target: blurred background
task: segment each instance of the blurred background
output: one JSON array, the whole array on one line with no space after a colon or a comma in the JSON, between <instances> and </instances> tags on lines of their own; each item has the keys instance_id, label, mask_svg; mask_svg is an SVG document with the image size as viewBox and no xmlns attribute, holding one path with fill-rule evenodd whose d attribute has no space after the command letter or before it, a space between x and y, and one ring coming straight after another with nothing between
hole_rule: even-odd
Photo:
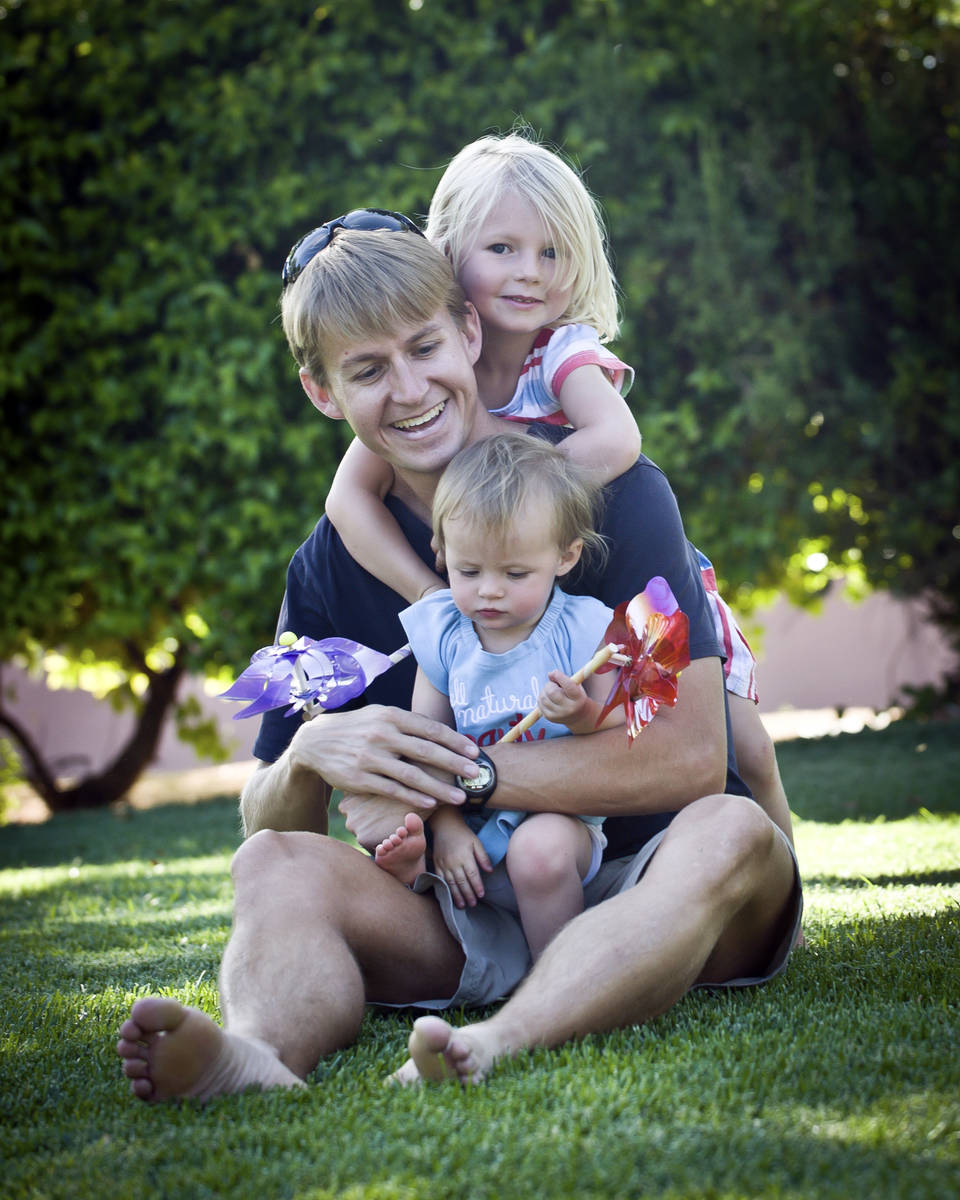
<instances>
[{"instance_id":1,"label":"blurred background","mask_svg":"<svg viewBox=\"0 0 960 1200\"><path fill-rule=\"evenodd\" d=\"M649 455L669 473L691 538L712 557L724 592L758 642L763 711L899 707L926 716L957 705L960 634L960 124L960 3L928 0L710 0L358 0L232 4L201 0L5 0L0 6L0 375L4 421L0 450L0 747L3 782L26 777L53 810L108 803L124 795L147 768L247 758L253 729L210 706L202 684L220 691L273 634L287 559L315 522L344 443L343 428L318 418L303 396L278 323L279 266L304 231L354 207L378 205L422 217L445 162L468 140L523 123L576 164L603 205L624 313L617 349L638 371L630 399Z\"/></svg>"}]
</instances>

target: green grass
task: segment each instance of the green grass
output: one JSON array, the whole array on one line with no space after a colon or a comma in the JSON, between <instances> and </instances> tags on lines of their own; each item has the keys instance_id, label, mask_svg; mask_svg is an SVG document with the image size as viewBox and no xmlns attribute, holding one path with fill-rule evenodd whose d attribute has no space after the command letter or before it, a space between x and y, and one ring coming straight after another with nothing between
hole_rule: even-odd
<instances>
[{"instance_id":1,"label":"green grass","mask_svg":"<svg viewBox=\"0 0 960 1200\"><path fill-rule=\"evenodd\" d=\"M902 723L887 730L780 747L781 766L797 819L797 839L807 888L806 947L797 953L786 975L764 989L730 995L693 994L652 1024L501 1064L484 1086L463 1092L453 1084L410 1092L382 1088L381 1077L402 1060L411 1015L368 1015L357 1046L322 1063L302 1093L245 1093L206 1105L145 1106L129 1099L113 1049L117 1029L134 997L161 989L218 1016L216 973L230 921L229 857L238 840L235 802L223 801L117 817L106 812L59 818L44 826L0 829L0 997L4 1025L0 1046L0 1191L6 1197L276 1197L404 1200L414 1197L577 1197L901 1197L942 1199L960 1194L960 724L919 727Z\"/></svg>"}]
</instances>

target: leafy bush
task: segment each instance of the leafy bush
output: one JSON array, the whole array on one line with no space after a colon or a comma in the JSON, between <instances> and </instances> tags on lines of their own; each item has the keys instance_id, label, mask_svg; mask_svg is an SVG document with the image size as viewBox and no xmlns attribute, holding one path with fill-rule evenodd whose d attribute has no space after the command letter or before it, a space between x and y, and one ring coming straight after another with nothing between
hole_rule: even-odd
<instances>
[{"instance_id":1,"label":"leafy bush","mask_svg":"<svg viewBox=\"0 0 960 1200\"><path fill-rule=\"evenodd\" d=\"M56 650L78 684L96 670L116 698L141 706L145 719L110 787L94 780L68 803L96 803L123 789L147 760L182 671L236 671L271 634L286 558L312 525L343 443L344 429L318 420L302 396L276 324L277 273L287 248L304 230L354 206L379 204L423 215L443 163L466 141L522 117L588 168L588 182L605 202L624 298L623 352L639 369L633 401L650 453L670 471L693 538L710 553L741 608L777 585L806 598L841 569L875 585L933 595L937 617L956 635L960 589L957 245L952 226L960 195L956 6L904 1L885 10L859 0L674 3L583 0L503 6L490 0L324 6L148 0L134 7L95 0L9 0L0 19L0 253L6 266L0 325L5 552L0 574L0 661L18 655L39 666ZM58 804L56 783L34 757L30 771Z\"/></svg>"}]
</instances>

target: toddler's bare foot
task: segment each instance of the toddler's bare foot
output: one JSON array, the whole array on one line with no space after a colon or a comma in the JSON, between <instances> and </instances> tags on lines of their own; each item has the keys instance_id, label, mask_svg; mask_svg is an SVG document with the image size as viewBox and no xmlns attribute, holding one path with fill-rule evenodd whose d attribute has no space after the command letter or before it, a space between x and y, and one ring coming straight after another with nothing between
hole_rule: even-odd
<instances>
[{"instance_id":1,"label":"toddler's bare foot","mask_svg":"<svg viewBox=\"0 0 960 1200\"><path fill-rule=\"evenodd\" d=\"M409 1041L411 1058L422 1079L437 1082L456 1077L462 1084L480 1083L492 1066L497 1054L490 1040L481 1031L479 1025L456 1029L440 1017L426 1016L416 1020Z\"/></svg>"},{"instance_id":2,"label":"toddler's bare foot","mask_svg":"<svg viewBox=\"0 0 960 1200\"><path fill-rule=\"evenodd\" d=\"M375 852L375 863L404 884L411 885L425 869L426 838L422 819L414 813L406 814L403 826L399 827L395 833L377 845Z\"/></svg>"},{"instance_id":3,"label":"toddler's bare foot","mask_svg":"<svg viewBox=\"0 0 960 1200\"><path fill-rule=\"evenodd\" d=\"M230 1035L203 1013L172 998L155 996L137 1000L132 1007L130 1016L121 1027L117 1049L134 1095L145 1101L157 1102L179 1097L189 1097L205 1100L214 1095L240 1091L248 1087L304 1086L302 1081L281 1063L274 1050L266 1042Z\"/></svg>"}]
</instances>

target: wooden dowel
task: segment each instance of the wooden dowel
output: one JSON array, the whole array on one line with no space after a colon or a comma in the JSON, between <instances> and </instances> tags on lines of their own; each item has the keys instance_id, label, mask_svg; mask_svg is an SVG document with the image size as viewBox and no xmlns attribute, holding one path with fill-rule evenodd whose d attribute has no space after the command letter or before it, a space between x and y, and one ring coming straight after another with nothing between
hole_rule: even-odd
<instances>
[{"instance_id":1,"label":"wooden dowel","mask_svg":"<svg viewBox=\"0 0 960 1200\"><path fill-rule=\"evenodd\" d=\"M614 643L609 643L596 652L589 662L579 669L572 677L572 681L577 684L581 683L603 665L611 660L620 665L625 665L631 661L629 657L623 656L620 652L623 647ZM509 730L500 740L498 744L502 744L514 741L533 725L542 715L539 707L535 707L523 720Z\"/></svg>"}]
</instances>

